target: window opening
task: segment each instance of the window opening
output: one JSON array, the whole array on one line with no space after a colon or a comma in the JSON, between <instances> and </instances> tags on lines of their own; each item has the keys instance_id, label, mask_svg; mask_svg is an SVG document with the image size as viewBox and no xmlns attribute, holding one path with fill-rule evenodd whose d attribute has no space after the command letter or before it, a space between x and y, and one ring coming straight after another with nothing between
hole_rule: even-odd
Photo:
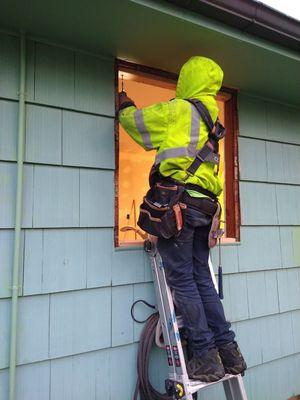
<instances>
[{"instance_id":1,"label":"window opening","mask_svg":"<svg viewBox=\"0 0 300 400\"><path fill-rule=\"evenodd\" d=\"M119 123L116 128L116 158L117 162L116 175L116 229L115 241L117 246L122 246L138 244L143 240L136 232L125 230L129 226L138 228L137 223L139 212L139 207L146 192L149 188L148 181L148 175L155 158L155 151L146 151L136 143L124 130ZM234 184L234 170L233 165L235 161L233 132L234 128L234 118L233 114L234 106L232 101L234 97L232 93L223 91L218 94L217 100L219 108L219 117L221 122L227 129L226 138L220 142L220 148L221 160L219 174L224 184L224 190L219 199L223 209L222 218L225 222L225 235L223 241L232 241L238 239L237 211L236 202L238 198ZM135 102L139 109L160 102L167 101L175 97L176 76L166 77L167 73L163 75L146 67L147 72L143 71L143 67L131 64L120 62L117 71L117 91L122 90L122 85L127 93Z\"/></svg>"}]
</instances>

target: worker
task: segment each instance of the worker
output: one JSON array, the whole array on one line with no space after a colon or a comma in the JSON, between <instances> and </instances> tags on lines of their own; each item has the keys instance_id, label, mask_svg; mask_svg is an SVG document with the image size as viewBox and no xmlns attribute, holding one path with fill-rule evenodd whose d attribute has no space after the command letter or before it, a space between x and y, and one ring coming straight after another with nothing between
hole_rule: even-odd
<instances>
[{"instance_id":1,"label":"worker","mask_svg":"<svg viewBox=\"0 0 300 400\"><path fill-rule=\"evenodd\" d=\"M216 166L210 161L203 162L193 174L187 174L187 170L195 158L196 152L204 146L209 136L209 130L195 107L187 99L198 99L206 107L213 122L217 120L218 110L216 96L222 84L223 72L219 65L212 60L204 57L194 56L182 66L176 88L176 98L169 101L155 104L138 110L133 100L123 91L119 93L119 121L127 133L146 150L156 150L156 181L151 183L154 193L161 187L167 187L172 182L182 186L180 202L186 205L183 215L183 224L179 233L169 237L160 236L157 245L165 269L167 282L173 292L175 302L182 315L192 356L187 363L187 370L190 378L207 382L220 380L226 373L233 374L243 373L247 366L236 342L234 333L225 317L223 307L212 280L208 264L209 254L208 241L216 205L216 197L222 193L222 181L216 173ZM153 185L158 179L159 185ZM147 217L148 211L143 213Z\"/></svg>"}]
</instances>

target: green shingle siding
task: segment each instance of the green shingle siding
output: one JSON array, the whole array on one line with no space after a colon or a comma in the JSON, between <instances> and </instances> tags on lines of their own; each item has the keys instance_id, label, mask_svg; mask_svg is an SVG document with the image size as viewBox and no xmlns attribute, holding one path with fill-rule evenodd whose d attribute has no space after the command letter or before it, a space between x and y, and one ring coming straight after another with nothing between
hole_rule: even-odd
<instances>
[{"instance_id":1,"label":"green shingle siding","mask_svg":"<svg viewBox=\"0 0 300 400\"><path fill-rule=\"evenodd\" d=\"M114 62L57 47L28 40L27 104L23 234L23 259L20 277L23 289L20 305L18 344L18 400L48 399L52 400L85 398L131 399L135 381L135 359L141 326L130 319L130 306L135 299L144 298L151 303L155 302L149 262L142 249L114 249L113 237L114 217ZM300 154L299 109L243 94L239 94L239 141L241 212L242 216L241 243L223 246L225 305L227 316L231 320L250 367L245 377L249 399L282 399L300 391L298 375L300 368L300 265L299 174ZM10 305L10 288L13 245L14 203L16 180L16 131L19 46L17 38L1 35L0 46L0 194L2 200L0 210L0 255L1 269L0 292L0 349L0 398L6 398L8 380L7 370ZM154 381L162 387L165 367L164 353L156 349L152 358L156 365L151 371ZM217 387L203 393L202 399L224 398ZM149 310L137 306L137 317L147 317ZM116 370L122 370L122 379L117 379ZM215 265L218 256L215 249L212 254Z\"/></svg>"}]
</instances>

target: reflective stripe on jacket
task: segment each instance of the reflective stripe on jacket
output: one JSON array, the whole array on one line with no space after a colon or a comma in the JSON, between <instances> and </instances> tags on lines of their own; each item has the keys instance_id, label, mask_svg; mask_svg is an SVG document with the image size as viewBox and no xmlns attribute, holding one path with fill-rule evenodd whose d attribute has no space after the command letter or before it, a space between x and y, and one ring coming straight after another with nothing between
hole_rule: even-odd
<instances>
[{"instance_id":1,"label":"reflective stripe on jacket","mask_svg":"<svg viewBox=\"0 0 300 400\"><path fill-rule=\"evenodd\" d=\"M131 106L122 110L119 115L121 125L134 140L146 150L157 150L155 163L160 163L160 172L165 176L170 176L177 180L198 185L218 195L222 192L222 183L220 179L215 173L215 168L213 164L208 162L203 163L196 172L194 176L190 176L186 179L186 171L193 160L197 152L204 144L208 138L208 129L194 106L184 99L189 98L196 98L202 101L210 113L214 122L218 113L217 103L215 97L222 84L223 73L220 67L212 60L199 56L191 58L182 68L179 77L176 90L176 98L168 102L159 103L141 109Z\"/></svg>"}]
</instances>

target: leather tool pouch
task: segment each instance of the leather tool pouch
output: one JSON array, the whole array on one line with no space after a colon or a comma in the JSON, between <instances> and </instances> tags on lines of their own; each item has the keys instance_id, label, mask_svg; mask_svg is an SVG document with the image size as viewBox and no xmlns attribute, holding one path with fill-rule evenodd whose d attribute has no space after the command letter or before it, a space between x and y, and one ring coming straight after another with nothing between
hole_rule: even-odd
<instances>
[{"instance_id":1,"label":"leather tool pouch","mask_svg":"<svg viewBox=\"0 0 300 400\"><path fill-rule=\"evenodd\" d=\"M218 205L217 209L215 213L212 218L212 222L210 231L208 237L208 247L210 248L214 248L212 247L216 246L218 240L224 233L223 229L220 229L220 227L221 207L219 203L217 203Z\"/></svg>"},{"instance_id":2,"label":"leather tool pouch","mask_svg":"<svg viewBox=\"0 0 300 400\"><path fill-rule=\"evenodd\" d=\"M164 184L160 182L156 182L149 190L143 200L143 202L140 206L140 215L137 224L141 229L150 234L158 237L168 239L180 233L183 226L183 212L186 207L183 203L180 202L184 188L173 184Z\"/></svg>"}]
</instances>

